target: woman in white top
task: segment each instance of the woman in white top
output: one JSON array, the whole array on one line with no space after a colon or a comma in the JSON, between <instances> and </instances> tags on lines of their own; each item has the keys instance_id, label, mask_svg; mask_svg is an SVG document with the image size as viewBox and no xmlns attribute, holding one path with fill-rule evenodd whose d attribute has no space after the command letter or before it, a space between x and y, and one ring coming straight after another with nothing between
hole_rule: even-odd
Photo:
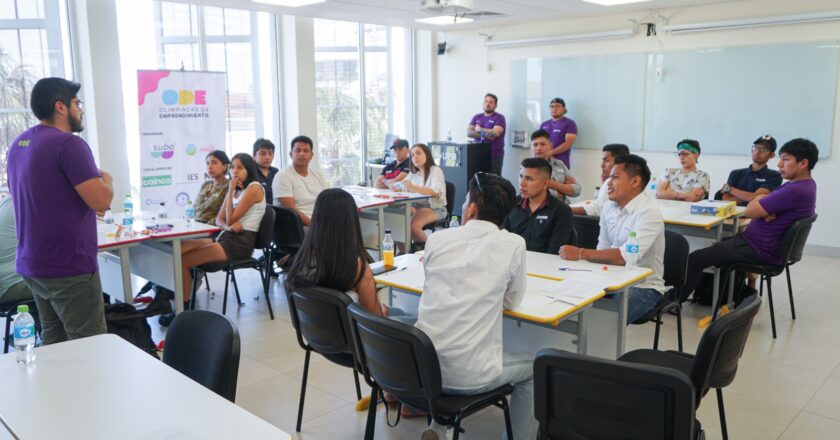
<instances>
[{"instance_id":1,"label":"woman in white top","mask_svg":"<svg viewBox=\"0 0 840 440\"><path fill-rule=\"evenodd\" d=\"M184 240L182 244L182 265L184 300L189 301L192 292L190 269L207 263L224 262L250 256L253 252L257 233L266 208L264 187L256 180L257 166L253 158L245 153L238 153L231 161L231 177L227 194L215 222L223 229L215 241L208 238L202 239Z\"/></svg>"},{"instance_id":2,"label":"woman in white top","mask_svg":"<svg viewBox=\"0 0 840 440\"><path fill-rule=\"evenodd\" d=\"M435 164L429 147L422 143L413 145L411 152L411 174L401 182L392 186L391 190L400 190L432 196L426 204L418 204L412 209L411 230L412 241L425 242L427 238L423 229L425 225L436 222L445 218L447 214L446 207L446 185L443 170Z\"/></svg>"},{"instance_id":3,"label":"woman in white top","mask_svg":"<svg viewBox=\"0 0 840 440\"><path fill-rule=\"evenodd\" d=\"M710 179L708 173L699 169L697 165L700 154L700 146L698 141L690 139L684 139L677 144L677 155L681 164L681 168L667 168L657 188L657 198L664 199L696 202L708 197L710 185Z\"/></svg>"}]
</instances>

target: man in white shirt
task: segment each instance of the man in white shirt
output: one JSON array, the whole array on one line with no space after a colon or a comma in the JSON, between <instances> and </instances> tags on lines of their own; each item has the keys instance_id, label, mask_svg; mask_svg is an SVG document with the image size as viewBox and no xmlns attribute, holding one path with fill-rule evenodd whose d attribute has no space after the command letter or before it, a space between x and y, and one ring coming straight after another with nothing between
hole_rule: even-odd
<instances>
[{"instance_id":1,"label":"man in white shirt","mask_svg":"<svg viewBox=\"0 0 840 440\"><path fill-rule=\"evenodd\" d=\"M601 178L602 184L598 190L595 200L580 207L573 207L571 212L575 215L579 215L600 216L601 209L609 200L607 196L607 191L608 179L616 157L629 154L629 149L627 145L621 144L609 144L602 147L601 174Z\"/></svg>"},{"instance_id":2,"label":"man in white shirt","mask_svg":"<svg viewBox=\"0 0 840 440\"><path fill-rule=\"evenodd\" d=\"M330 186L317 169L310 168L309 164L313 157L313 142L309 137L301 135L294 138L291 142L291 148L290 155L293 166L286 169L276 175L272 183L272 191L275 198L274 204L294 210L299 215L303 225L308 226L314 207L315 201L319 193Z\"/></svg>"},{"instance_id":3,"label":"man in white shirt","mask_svg":"<svg viewBox=\"0 0 840 440\"><path fill-rule=\"evenodd\" d=\"M667 291L663 278L664 268L663 264L665 247L664 218L656 202L644 193L650 178L650 171L644 158L631 154L617 157L607 184L607 193L610 201L602 207L600 219L600 234L597 250L585 249L569 245L561 247L559 254L563 258L569 260L583 259L602 264L625 265L628 257L626 246L630 233L635 232L639 248L637 266L652 269L654 273L637 286L630 288L628 303L628 323L633 323L655 308L662 300L662 294Z\"/></svg>"},{"instance_id":4,"label":"man in white shirt","mask_svg":"<svg viewBox=\"0 0 840 440\"><path fill-rule=\"evenodd\" d=\"M533 414L532 354L503 354L502 337L502 310L517 308L526 291L526 246L523 238L499 228L514 205L516 192L508 180L492 174L478 173L470 182L466 200L462 208L464 226L432 234L425 245L425 283L418 309L418 318L415 326L427 334L436 347L441 368L444 393L469 395L486 392L506 384L513 384L515 388L510 404L514 439L534 438L535 421ZM433 422L420 439L427 440L444 439L447 429Z\"/></svg>"}]
</instances>

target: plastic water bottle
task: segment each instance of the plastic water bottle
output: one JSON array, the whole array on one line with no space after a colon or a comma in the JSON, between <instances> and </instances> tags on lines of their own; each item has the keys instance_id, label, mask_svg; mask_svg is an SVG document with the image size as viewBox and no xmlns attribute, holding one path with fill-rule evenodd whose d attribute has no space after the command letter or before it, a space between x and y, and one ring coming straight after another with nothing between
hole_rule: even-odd
<instances>
[{"instance_id":1,"label":"plastic water bottle","mask_svg":"<svg viewBox=\"0 0 840 440\"><path fill-rule=\"evenodd\" d=\"M656 198L657 190L657 181L655 176L652 176L650 182L648 186L649 192L649 196L654 199Z\"/></svg>"},{"instance_id":2,"label":"plastic water bottle","mask_svg":"<svg viewBox=\"0 0 840 440\"><path fill-rule=\"evenodd\" d=\"M394 254L395 246L391 233L391 229L385 229L385 237L382 243L382 248L383 260L384 266L389 267L394 267L395 264L394 260L395 258Z\"/></svg>"},{"instance_id":3,"label":"plastic water bottle","mask_svg":"<svg viewBox=\"0 0 840 440\"><path fill-rule=\"evenodd\" d=\"M486 142L485 133L486 133L484 129L481 127L479 127L480 139L480 143L484 143Z\"/></svg>"},{"instance_id":4,"label":"plastic water bottle","mask_svg":"<svg viewBox=\"0 0 840 440\"><path fill-rule=\"evenodd\" d=\"M452 132L450 128L447 133L447 140L448 142L452 142Z\"/></svg>"},{"instance_id":5,"label":"plastic water bottle","mask_svg":"<svg viewBox=\"0 0 840 440\"><path fill-rule=\"evenodd\" d=\"M167 214L165 206L165 202L161 202L158 211L157 215L159 219L163 219L167 218Z\"/></svg>"},{"instance_id":6,"label":"plastic water bottle","mask_svg":"<svg viewBox=\"0 0 840 440\"><path fill-rule=\"evenodd\" d=\"M130 231L132 229L134 221L133 214L131 210L127 208L124 211L124 212L122 220L122 224L124 228L126 231Z\"/></svg>"},{"instance_id":7,"label":"plastic water bottle","mask_svg":"<svg viewBox=\"0 0 840 440\"><path fill-rule=\"evenodd\" d=\"M630 231L628 239L626 243L626 257L625 255L626 263L626 269L632 269L638 267L639 245L637 240L636 231Z\"/></svg>"},{"instance_id":8,"label":"plastic water bottle","mask_svg":"<svg viewBox=\"0 0 840 440\"><path fill-rule=\"evenodd\" d=\"M124 202L123 209L128 211L133 212L133 202L129 193L125 197Z\"/></svg>"},{"instance_id":9,"label":"plastic water bottle","mask_svg":"<svg viewBox=\"0 0 840 440\"><path fill-rule=\"evenodd\" d=\"M114 217L111 211L110 210L106 210L103 216L103 220L105 224L113 224L115 221Z\"/></svg>"},{"instance_id":10,"label":"plastic water bottle","mask_svg":"<svg viewBox=\"0 0 840 440\"><path fill-rule=\"evenodd\" d=\"M35 357L34 349L36 340L35 323L33 318L29 311L28 305L19 305L17 309L17 314L14 320L14 345L16 353L16 359L18 363L27 364L34 363Z\"/></svg>"},{"instance_id":11,"label":"plastic water bottle","mask_svg":"<svg viewBox=\"0 0 840 440\"><path fill-rule=\"evenodd\" d=\"M449 228L456 228L460 226L460 225L458 217L453 215L449 223Z\"/></svg>"},{"instance_id":12,"label":"plastic water bottle","mask_svg":"<svg viewBox=\"0 0 840 440\"><path fill-rule=\"evenodd\" d=\"M195 209L191 201L188 201L186 207L185 212L185 216L186 222L188 226L191 226L195 219Z\"/></svg>"}]
</instances>

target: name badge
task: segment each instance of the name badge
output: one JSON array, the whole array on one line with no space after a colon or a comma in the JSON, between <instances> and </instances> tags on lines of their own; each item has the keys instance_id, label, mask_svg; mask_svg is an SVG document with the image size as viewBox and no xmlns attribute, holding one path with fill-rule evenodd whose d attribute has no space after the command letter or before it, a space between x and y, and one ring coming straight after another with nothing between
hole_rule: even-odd
<instances>
[{"instance_id":1,"label":"name badge","mask_svg":"<svg viewBox=\"0 0 840 440\"><path fill-rule=\"evenodd\" d=\"M537 218L535 219L540 220L547 220L548 218L548 216L546 215L539 215L535 217Z\"/></svg>"},{"instance_id":2,"label":"name badge","mask_svg":"<svg viewBox=\"0 0 840 440\"><path fill-rule=\"evenodd\" d=\"M756 182L766 182L766 179L762 178L756 178Z\"/></svg>"}]
</instances>

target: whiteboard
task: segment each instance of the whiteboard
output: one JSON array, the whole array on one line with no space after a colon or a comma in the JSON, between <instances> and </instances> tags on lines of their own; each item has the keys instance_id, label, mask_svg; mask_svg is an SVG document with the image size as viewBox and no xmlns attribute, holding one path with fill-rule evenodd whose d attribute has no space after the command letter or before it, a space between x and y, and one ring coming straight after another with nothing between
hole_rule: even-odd
<instances>
[{"instance_id":1,"label":"whiteboard","mask_svg":"<svg viewBox=\"0 0 840 440\"><path fill-rule=\"evenodd\" d=\"M674 151L677 142L684 138L698 139L703 153L727 155L747 155L754 139L766 133L773 135L780 145L793 138L806 137L816 143L825 157L829 154L833 128L838 66L838 45L812 43L791 44L697 50L672 51L647 55L645 122L645 151Z\"/></svg>"}]
</instances>

